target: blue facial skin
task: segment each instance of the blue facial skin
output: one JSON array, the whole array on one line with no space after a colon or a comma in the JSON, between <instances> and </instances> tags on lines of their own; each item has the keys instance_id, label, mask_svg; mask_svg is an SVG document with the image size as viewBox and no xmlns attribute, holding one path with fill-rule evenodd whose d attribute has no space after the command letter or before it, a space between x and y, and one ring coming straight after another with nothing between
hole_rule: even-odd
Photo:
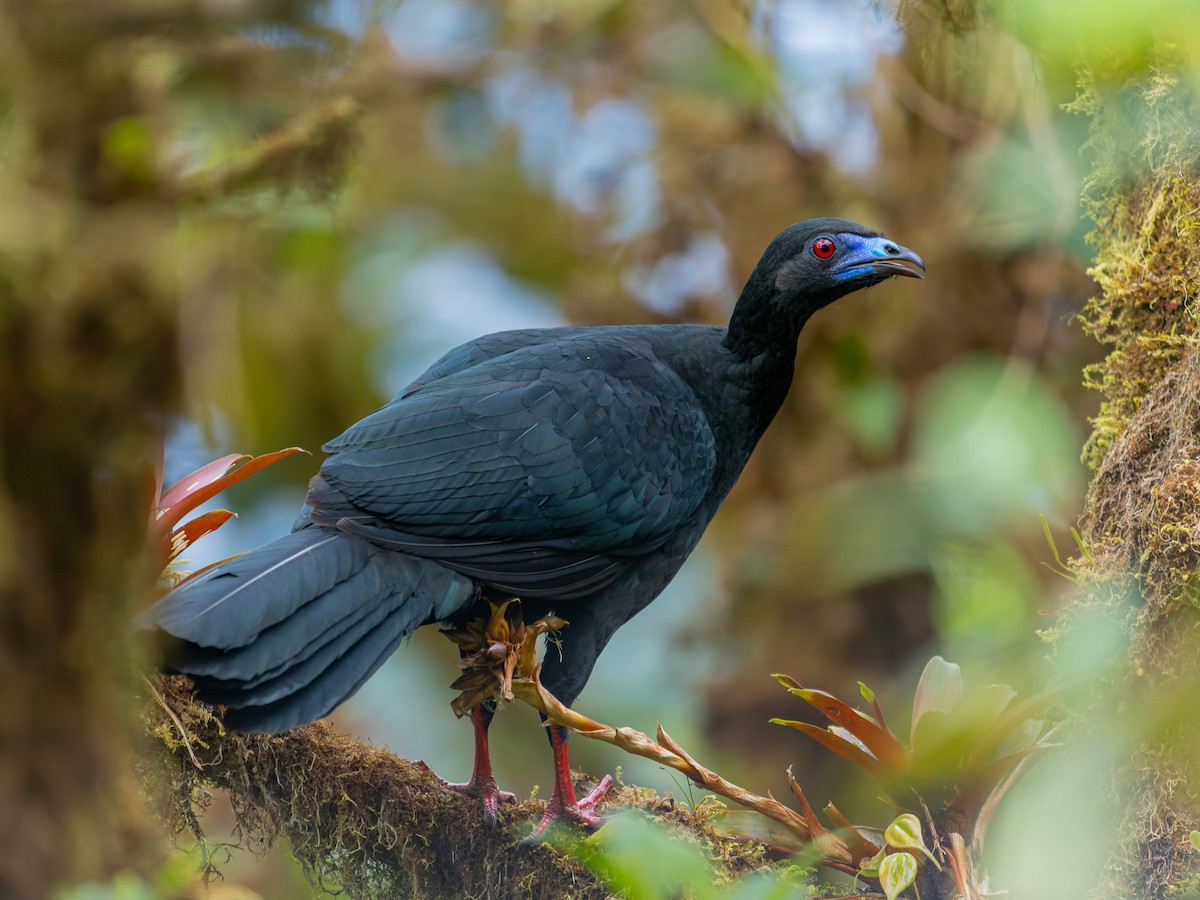
<instances>
[{"instance_id":1,"label":"blue facial skin","mask_svg":"<svg viewBox=\"0 0 1200 900\"><path fill-rule=\"evenodd\" d=\"M836 237L848 258L855 260L866 260L872 258L886 259L892 256L884 248L894 243L884 237L865 237L853 234L842 233ZM831 271L830 276L839 282L872 273L875 267L868 261L850 268Z\"/></svg>"}]
</instances>

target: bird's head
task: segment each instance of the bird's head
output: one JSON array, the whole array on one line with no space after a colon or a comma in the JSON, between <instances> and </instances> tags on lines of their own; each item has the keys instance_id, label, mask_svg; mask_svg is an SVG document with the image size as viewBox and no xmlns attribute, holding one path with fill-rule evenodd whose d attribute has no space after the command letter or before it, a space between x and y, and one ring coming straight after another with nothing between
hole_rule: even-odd
<instances>
[{"instance_id":1,"label":"bird's head","mask_svg":"<svg viewBox=\"0 0 1200 900\"><path fill-rule=\"evenodd\" d=\"M832 218L818 218L794 224L779 234L768 248L758 268L766 267L773 289L783 295L800 295L813 298L820 307L848 293L877 284L893 276L923 278L925 265L916 253L861 225L847 220Z\"/></svg>"},{"instance_id":2,"label":"bird's head","mask_svg":"<svg viewBox=\"0 0 1200 900\"><path fill-rule=\"evenodd\" d=\"M812 313L845 295L879 283L895 275L923 279L924 263L916 253L857 223L837 218L816 218L793 224L780 233L769 245L744 288L731 321L726 343L745 356L754 356L767 347L776 346L781 354L789 343L793 354L797 334Z\"/></svg>"}]
</instances>

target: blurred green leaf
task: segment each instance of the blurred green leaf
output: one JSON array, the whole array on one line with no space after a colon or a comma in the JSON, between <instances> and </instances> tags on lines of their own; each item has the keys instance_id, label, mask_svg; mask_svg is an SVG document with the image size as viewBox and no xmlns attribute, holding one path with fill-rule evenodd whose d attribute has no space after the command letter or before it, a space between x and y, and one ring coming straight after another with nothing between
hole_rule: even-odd
<instances>
[{"instance_id":1,"label":"blurred green leaf","mask_svg":"<svg viewBox=\"0 0 1200 900\"><path fill-rule=\"evenodd\" d=\"M154 890L161 896L182 896L198 882L197 860L188 853L176 853L166 860L154 875L153 882Z\"/></svg>"},{"instance_id":2,"label":"blurred green leaf","mask_svg":"<svg viewBox=\"0 0 1200 900\"><path fill-rule=\"evenodd\" d=\"M905 464L869 472L811 494L789 522L786 566L780 566L780 579L801 576L817 591L839 592L929 568L947 542L984 545L997 540L998 533L1027 530L1041 511L1077 502L1084 475L1070 413L1046 383L1024 365L980 354L946 367L923 386L917 396L909 460ZM1024 583L1017 575L1003 596L973 595L981 610L949 610L948 623L978 632L975 611L1005 617L1003 605ZM1025 609L1044 592L1039 587L1020 605Z\"/></svg>"},{"instance_id":3,"label":"blurred green leaf","mask_svg":"<svg viewBox=\"0 0 1200 900\"><path fill-rule=\"evenodd\" d=\"M158 890L133 871L123 871L115 874L108 883L93 882L74 886L57 893L54 900L160 900L164 896Z\"/></svg>"},{"instance_id":4,"label":"blurred green leaf","mask_svg":"<svg viewBox=\"0 0 1200 900\"><path fill-rule=\"evenodd\" d=\"M973 357L946 369L930 382L920 395L920 413L913 436L914 474L924 485L920 498L943 535L991 537L998 527L1027 522L1050 504L1076 494L1083 478L1071 417L1056 395L1026 366L989 357Z\"/></svg>"},{"instance_id":5,"label":"blurred green leaf","mask_svg":"<svg viewBox=\"0 0 1200 900\"><path fill-rule=\"evenodd\" d=\"M877 375L867 377L856 383L842 388L838 393L833 408L834 413L850 431L868 453L879 455L885 454L893 448L897 439L904 412L904 392L895 379Z\"/></svg>"},{"instance_id":6,"label":"blurred green leaf","mask_svg":"<svg viewBox=\"0 0 1200 900\"><path fill-rule=\"evenodd\" d=\"M763 873L755 873L740 877L734 882L720 891L721 900L794 900L816 896L816 889L809 883L813 871L793 864L781 872L769 874Z\"/></svg>"},{"instance_id":7,"label":"blurred green leaf","mask_svg":"<svg viewBox=\"0 0 1200 900\"><path fill-rule=\"evenodd\" d=\"M917 870L917 860L910 853L902 852L889 855L879 864L879 878L880 884L889 900L894 900L915 881Z\"/></svg>"},{"instance_id":8,"label":"blurred green leaf","mask_svg":"<svg viewBox=\"0 0 1200 900\"><path fill-rule=\"evenodd\" d=\"M918 682L914 697L910 746L916 749L918 727L927 714L935 711L945 713L954 707L961 699L963 692L961 669L958 665L948 662L940 656L934 656L927 663Z\"/></svg>"},{"instance_id":9,"label":"blurred green leaf","mask_svg":"<svg viewBox=\"0 0 1200 900\"><path fill-rule=\"evenodd\" d=\"M967 232L976 246L994 251L999 248L1015 251L1050 242L1059 244L1079 226L1079 195L1083 176L1075 166L1077 154L1068 155L1064 148L1076 146L1076 138L1069 134L1059 135L1050 127L1034 136L1004 139L979 145L970 152L960 169L961 191L970 225Z\"/></svg>"},{"instance_id":10,"label":"blurred green leaf","mask_svg":"<svg viewBox=\"0 0 1200 900\"><path fill-rule=\"evenodd\" d=\"M156 146L149 124L144 118L133 116L118 119L109 126L103 135L102 148L105 156L127 175L140 180L148 180L154 175L156 164Z\"/></svg>"},{"instance_id":11,"label":"blurred green leaf","mask_svg":"<svg viewBox=\"0 0 1200 900\"><path fill-rule=\"evenodd\" d=\"M972 689L949 711L925 713L914 731L913 752L915 765L925 772L943 774L955 771L984 738L993 733L1002 714L1016 695L1008 685L991 685Z\"/></svg>"},{"instance_id":12,"label":"blurred green leaf","mask_svg":"<svg viewBox=\"0 0 1200 900\"><path fill-rule=\"evenodd\" d=\"M937 590L934 609L940 633L947 640L964 642L973 647L994 647L1011 643L1027 636L1030 629L1029 623L1042 590L1026 557L1013 543L996 540L989 542L953 542L939 547L931 554L931 565Z\"/></svg>"},{"instance_id":13,"label":"blurred green leaf","mask_svg":"<svg viewBox=\"0 0 1200 900\"><path fill-rule=\"evenodd\" d=\"M1036 50L1046 65L1063 79L1073 79L1076 72L1086 69L1105 74L1115 82L1143 70L1149 66L1152 49L1168 44L1194 48L1200 35L1200 8L1187 0L1144 0L1135 4L1124 0L1060 0L1050 3L1033 0L992 0L989 4L1015 34Z\"/></svg>"},{"instance_id":14,"label":"blurred green leaf","mask_svg":"<svg viewBox=\"0 0 1200 900\"><path fill-rule=\"evenodd\" d=\"M714 874L711 862L697 846L685 840L665 826L638 815L622 815L611 820L591 838L581 843L577 852L583 862L606 881L609 886L632 900L655 900L684 893L699 900L715 897Z\"/></svg>"}]
</instances>

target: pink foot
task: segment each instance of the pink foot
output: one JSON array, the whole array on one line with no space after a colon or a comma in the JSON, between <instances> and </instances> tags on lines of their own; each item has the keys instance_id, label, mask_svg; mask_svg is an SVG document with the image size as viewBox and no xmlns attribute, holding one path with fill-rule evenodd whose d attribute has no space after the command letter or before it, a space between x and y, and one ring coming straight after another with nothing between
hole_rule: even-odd
<instances>
[{"instance_id":1,"label":"pink foot","mask_svg":"<svg viewBox=\"0 0 1200 900\"><path fill-rule=\"evenodd\" d=\"M440 777L423 761L418 761L414 764L430 773L437 782L447 789L483 800L485 821L493 828L498 825L498 807L500 802L513 802L516 798L514 793L500 790L490 772L481 778L478 774L469 781L462 783L450 782Z\"/></svg>"},{"instance_id":2,"label":"pink foot","mask_svg":"<svg viewBox=\"0 0 1200 900\"><path fill-rule=\"evenodd\" d=\"M613 781L611 776L606 775L598 785L585 797L576 801L572 789L567 800L557 790L548 803L543 817L530 836L531 839L540 839L555 824L563 820L568 820L589 830L596 830L603 822L602 818L593 812L594 807L612 789Z\"/></svg>"}]
</instances>

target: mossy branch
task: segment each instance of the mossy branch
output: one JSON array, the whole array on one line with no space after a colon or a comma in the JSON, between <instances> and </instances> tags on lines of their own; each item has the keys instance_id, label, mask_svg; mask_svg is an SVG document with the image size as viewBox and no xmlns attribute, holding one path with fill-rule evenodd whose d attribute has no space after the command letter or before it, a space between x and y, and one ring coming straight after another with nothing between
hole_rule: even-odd
<instances>
[{"instance_id":1,"label":"mossy branch","mask_svg":"<svg viewBox=\"0 0 1200 900\"><path fill-rule=\"evenodd\" d=\"M265 849L284 839L314 885L358 896L407 896L440 897L487 896L609 897L611 892L596 874L557 844L529 842L525 839L545 809L541 801L523 801L503 806L501 826L493 831L484 825L477 800L445 790L427 769L316 723L279 735L248 735L226 732L213 711L193 698L186 677L157 677L143 714L148 736L144 772L146 794L177 835L191 833L203 844L204 836L196 811L215 788L228 791L237 820L237 837L242 847ZM706 817L644 789L621 785L611 795L605 807L636 807L683 830L708 850L726 879L762 865L763 849L758 843L720 839Z\"/></svg>"},{"instance_id":2,"label":"mossy branch","mask_svg":"<svg viewBox=\"0 0 1200 900\"><path fill-rule=\"evenodd\" d=\"M277 189L287 185L302 184L308 187L330 187L343 171L345 161L357 144L357 124L362 111L360 103L352 97L342 95L311 111L296 121L265 136L239 157L221 166L201 171L184 179L179 188L180 200L193 203L207 202L266 187Z\"/></svg>"}]
</instances>

